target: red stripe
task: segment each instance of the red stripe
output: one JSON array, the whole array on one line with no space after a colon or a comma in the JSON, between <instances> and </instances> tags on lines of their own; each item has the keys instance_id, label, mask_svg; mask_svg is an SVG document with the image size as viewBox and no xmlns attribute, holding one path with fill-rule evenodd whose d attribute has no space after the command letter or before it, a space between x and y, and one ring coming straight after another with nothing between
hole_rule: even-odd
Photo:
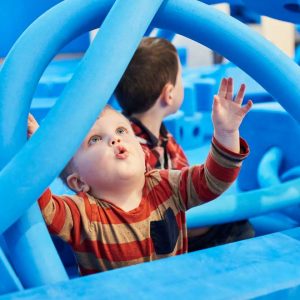
<instances>
[{"instance_id":1,"label":"red stripe","mask_svg":"<svg viewBox=\"0 0 300 300\"><path fill-rule=\"evenodd\" d=\"M150 209L151 211L156 210L157 207L161 204L168 200L173 194L173 192L169 182L169 172L166 170L162 170L158 173L160 173L161 178L160 182L151 189L148 194L148 199L151 199L150 204Z\"/></svg>"},{"instance_id":2,"label":"red stripe","mask_svg":"<svg viewBox=\"0 0 300 300\"><path fill-rule=\"evenodd\" d=\"M52 195L51 191L48 187L43 194L42 194L38 200L39 205L41 210L42 210L47 206L51 199Z\"/></svg>"},{"instance_id":3,"label":"red stripe","mask_svg":"<svg viewBox=\"0 0 300 300\"><path fill-rule=\"evenodd\" d=\"M239 173L241 167L227 168L220 165L212 158L211 154L210 153L206 163L206 166L208 170L213 176L222 181L229 183L233 182L237 177Z\"/></svg>"},{"instance_id":4,"label":"red stripe","mask_svg":"<svg viewBox=\"0 0 300 300\"><path fill-rule=\"evenodd\" d=\"M154 249L151 238L148 238L142 241L132 241L134 242L119 244L121 243L109 244L105 244L100 241L96 241L84 240L80 245L74 246L74 250L78 252L89 252L101 259L105 259L105 260L118 262L119 261L128 261L136 259L140 259L141 257L145 257L150 256L154 253Z\"/></svg>"},{"instance_id":5,"label":"red stripe","mask_svg":"<svg viewBox=\"0 0 300 300\"><path fill-rule=\"evenodd\" d=\"M161 171L160 174L163 179L148 192L147 189L143 190L144 194L140 204L138 208L129 212L124 212L124 211L108 201L100 200L104 202L109 203L110 206L103 206L96 204L91 204L88 199L85 199L85 207L87 215L90 221L99 222L103 224L117 224L130 223L134 222L134 223L143 221L148 218L152 212L156 210L158 206L166 201L173 195L171 187L168 181L168 171ZM88 197L82 193L83 194L78 195L84 198ZM146 179L150 180L149 175Z\"/></svg>"},{"instance_id":6,"label":"red stripe","mask_svg":"<svg viewBox=\"0 0 300 300\"><path fill-rule=\"evenodd\" d=\"M241 159L245 158L249 153L249 149L248 145L245 140L240 137L239 139L240 145L240 153L237 153L230 150L226 148L221 144L217 141L215 137L214 136L212 141L214 145L222 151L228 154L232 157L235 157Z\"/></svg>"},{"instance_id":7,"label":"red stripe","mask_svg":"<svg viewBox=\"0 0 300 300\"><path fill-rule=\"evenodd\" d=\"M185 204L186 208L188 208L188 194L187 190L188 186L187 181L188 183L189 168L183 168L180 177L179 190L182 198Z\"/></svg>"}]
</instances>

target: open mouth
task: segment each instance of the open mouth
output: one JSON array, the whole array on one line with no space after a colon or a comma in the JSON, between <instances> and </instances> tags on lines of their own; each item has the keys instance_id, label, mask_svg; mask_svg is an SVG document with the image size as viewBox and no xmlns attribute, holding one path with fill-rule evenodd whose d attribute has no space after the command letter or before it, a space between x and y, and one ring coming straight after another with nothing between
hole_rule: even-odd
<instances>
[{"instance_id":1,"label":"open mouth","mask_svg":"<svg viewBox=\"0 0 300 300\"><path fill-rule=\"evenodd\" d=\"M115 152L116 158L121 159L126 159L128 156L128 152L126 148L122 146L118 146L117 148L116 146L116 150Z\"/></svg>"}]
</instances>

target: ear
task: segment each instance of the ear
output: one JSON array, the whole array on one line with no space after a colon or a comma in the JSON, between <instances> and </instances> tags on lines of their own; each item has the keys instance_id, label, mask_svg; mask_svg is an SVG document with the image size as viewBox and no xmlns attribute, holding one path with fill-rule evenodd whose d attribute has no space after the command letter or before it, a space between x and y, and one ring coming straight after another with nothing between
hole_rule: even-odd
<instances>
[{"instance_id":1,"label":"ear","mask_svg":"<svg viewBox=\"0 0 300 300\"><path fill-rule=\"evenodd\" d=\"M160 97L164 104L168 106L172 105L174 100L174 85L172 83L168 82L169 83L166 83L162 90Z\"/></svg>"},{"instance_id":2,"label":"ear","mask_svg":"<svg viewBox=\"0 0 300 300\"><path fill-rule=\"evenodd\" d=\"M67 178L67 183L69 188L76 192L88 192L90 189L89 185L88 185L80 178L79 174L75 173L71 173Z\"/></svg>"}]
</instances>

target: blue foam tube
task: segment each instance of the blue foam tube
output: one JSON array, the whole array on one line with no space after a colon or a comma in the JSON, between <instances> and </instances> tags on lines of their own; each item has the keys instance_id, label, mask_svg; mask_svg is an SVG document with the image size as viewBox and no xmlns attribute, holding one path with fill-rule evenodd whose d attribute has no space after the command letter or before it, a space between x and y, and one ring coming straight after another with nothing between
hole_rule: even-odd
<instances>
[{"instance_id":1,"label":"blue foam tube","mask_svg":"<svg viewBox=\"0 0 300 300\"><path fill-rule=\"evenodd\" d=\"M281 165L282 161L282 151L278 147L274 147L270 149L263 155L263 156L258 166L257 173L257 177L260 187L264 188L265 187L269 187L273 185L276 185L281 183L279 176L279 169Z\"/></svg>"},{"instance_id":2,"label":"blue foam tube","mask_svg":"<svg viewBox=\"0 0 300 300\"><path fill-rule=\"evenodd\" d=\"M240 220L246 219L272 211L277 210L296 204L300 204L300 179L296 179L291 181L267 188L256 190L235 195L221 196L217 199L204 205L193 208L187 212L187 224L189 228L194 228Z\"/></svg>"}]
</instances>

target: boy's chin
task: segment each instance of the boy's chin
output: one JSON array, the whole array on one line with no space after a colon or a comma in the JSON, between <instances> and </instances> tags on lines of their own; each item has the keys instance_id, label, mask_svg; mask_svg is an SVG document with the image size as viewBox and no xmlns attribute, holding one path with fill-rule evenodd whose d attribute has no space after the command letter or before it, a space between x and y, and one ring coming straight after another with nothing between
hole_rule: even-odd
<instances>
[{"instance_id":1,"label":"boy's chin","mask_svg":"<svg viewBox=\"0 0 300 300\"><path fill-rule=\"evenodd\" d=\"M141 176L144 176L144 170L139 168L131 168L129 167L125 170L121 170L123 171L119 172L119 177L124 180L131 180L135 179L139 180Z\"/></svg>"}]
</instances>

